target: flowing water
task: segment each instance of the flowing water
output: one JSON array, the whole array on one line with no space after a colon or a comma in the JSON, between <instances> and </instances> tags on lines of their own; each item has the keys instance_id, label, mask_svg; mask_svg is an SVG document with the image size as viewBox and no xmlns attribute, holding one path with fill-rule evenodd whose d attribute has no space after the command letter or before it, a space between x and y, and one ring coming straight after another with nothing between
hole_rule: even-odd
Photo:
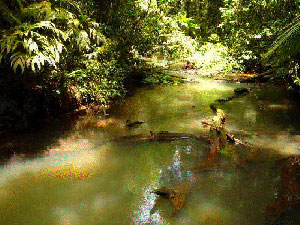
<instances>
[{"instance_id":1,"label":"flowing water","mask_svg":"<svg viewBox=\"0 0 300 225\"><path fill-rule=\"evenodd\" d=\"M170 142L162 142L139 139L139 135L148 136L150 131L165 131L198 135L202 135L208 130L201 127L201 121L215 116L208 106L219 98L232 96L234 88L245 85L229 84L213 81L204 80L198 83L192 83L175 86L164 86L153 88L140 88L133 96L129 97L121 104L114 107L109 118L101 118L97 116L84 116L76 121L65 131L59 130L50 134L52 140L47 142L39 135L29 137L35 154L29 154L30 146L22 152L3 160L0 172L0 224L7 225L19 224L46 225L70 224L74 225L113 224L235 224L265 224L265 208L276 196L275 184L277 175L273 167L276 159L299 153L300 129L300 118L299 107L286 96L284 88L268 85L258 86L248 95L237 98L221 105L227 116L226 128L247 134L239 137L244 140L262 147L263 151L256 160L247 164L246 169L238 167L232 157L225 155L220 158L225 167L216 167L201 171L196 175L191 171L207 157L209 147L207 143L194 139L177 140ZM184 207L172 216L173 205L166 199L162 199L150 191L163 187L175 188L186 182L189 184ZM128 119L132 121L143 120L146 122L137 128L127 129L124 122ZM43 134L48 132L41 130Z\"/></svg>"}]
</instances>

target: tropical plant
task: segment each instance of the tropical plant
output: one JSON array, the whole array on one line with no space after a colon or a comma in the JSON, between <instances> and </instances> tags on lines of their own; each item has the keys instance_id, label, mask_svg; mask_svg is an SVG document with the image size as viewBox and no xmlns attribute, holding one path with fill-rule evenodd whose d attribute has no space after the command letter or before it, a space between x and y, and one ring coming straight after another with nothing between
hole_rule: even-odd
<instances>
[{"instance_id":1,"label":"tropical plant","mask_svg":"<svg viewBox=\"0 0 300 225\"><path fill-rule=\"evenodd\" d=\"M268 50L263 56L264 59L267 60L277 56L280 55L281 57L277 58L277 61L283 61L282 57L286 58L285 57L289 58L295 56L300 53L300 39L298 35L299 35L300 31L300 17L296 17L293 22L289 24L285 27L282 30L280 34L274 42L271 48L268 49Z\"/></svg>"},{"instance_id":2,"label":"tropical plant","mask_svg":"<svg viewBox=\"0 0 300 225\"><path fill-rule=\"evenodd\" d=\"M0 59L7 57L11 63L12 67L16 73L19 67L23 73L25 69L30 69L35 72L37 69L41 70L41 67L46 65L56 68L62 57L64 57L68 54L63 54L63 49L75 49L81 52L87 51L103 42L105 38L100 31L100 25L89 18L85 18L65 9L53 7L49 1L44 1L37 3L33 3L22 9L20 15L15 20L17 24L7 29L1 31L0 48L1 48Z\"/></svg>"},{"instance_id":3,"label":"tropical plant","mask_svg":"<svg viewBox=\"0 0 300 225\"><path fill-rule=\"evenodd\" d=\"M255 70L255 67L261 63L261 53L266 52L282 28L291 22L299 10L300 5L299 1L294 0L280 1L258 1L248 0L244 1L236 0L224 0L224 4L221 9L222 15L222 20L219 25L220 29L220 37L224 44L229 47L230 52L239 62L245 66L246 70Z\"/></svg>"},{"instance_id":4,"label":"tropical plant","mask_svg":"<svg viewBox=\"0 0 300 225\"><path fill-rule=\"evenodd\" d=\"M12 123L28 125L30 119L35 119L39 116L49 116L53 113L71 110L83 102L95 101L106 104L111 98L122 94L123 88L122 82L123 76L123 70L117 66L116 60L118 52L114 44L102 34L102 26L86 14L86 6L80 2L69 0L62 0L42 1L16 0L11 2L5 1L0 1L1 15L0 48L1 70L1 80L8 85L0 85L3 90L0 96L1 100L0 123L10 118L9 123L4 122L9 129L15 127Z\"/></svg>"},{"instance_id":5,"label":"tropical plant","mask_svg":"<svg viewBox=\"0 0 300 225\"><path fill-rule=\"evenodd\" d=\"M84 55L77 64L75 68L69 73L65 74L66 81L71 85L75 85L80 93L82 98L86 101L90 101L107 105L111 99L123 95L125 91L123 85L123 81L125 77L125 73L123 69L119 66L114 54L117 52L116 48L116 44L112 42L106 41L105 45L101 47L96 48L92 53L84 54Z\"/></svg>"},{"instance_id":6,"label":"tropical plant","mask_svg":"<svg viewBox=\"0 0 300 225\"><path fill-rule=\"evenodd\" d=\"M300 18L298 15L291 23L284 27L277 38L272 45L264 55L263 53L263 59L265 64L271 66L276 69L277 74L282 76L289 75L293 83L300 87L300 40L299 36L300 32Z\"/></svg>"}]
</instances>

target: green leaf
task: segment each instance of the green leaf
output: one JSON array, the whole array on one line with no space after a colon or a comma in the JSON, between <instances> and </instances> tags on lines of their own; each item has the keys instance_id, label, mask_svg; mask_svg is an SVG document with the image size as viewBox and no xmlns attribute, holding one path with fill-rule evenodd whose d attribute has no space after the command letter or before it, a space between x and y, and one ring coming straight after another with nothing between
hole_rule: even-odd
<instances>
[{"instance_id":1,"label":"green leaf","mask_svg":"<svg viewBox=\"0 0 300 225\"><path fill-rule=\"evenodd\" d=\"M35 65L36 63L39 70L41 69L41 64L40 60L38 56L36 56L32 59L31 63L31 67L34 72L35 72Z\"/></svg>"},{"instance_id":2,"label":"green leaf","mask_svg":"<svg viewBox=\"0 0 300 225\"><path fill-rule=\"evenodd\" d=\"M12 45L10 37L8 37L7 40L6 44L7 54L9 54L11 49L11 43Z\"/></svg>"},{"instance_id":3,"label":"green leaf","mask_svg":"<svg viewBox=\"0 0 300 225\"><path fill-rule=\"evenodd\" d=\"M35 71L35 64L31 62L31 68L34 73Z\"/></svg>"},{"instance_id":4,"label":"green leaf","mask_svg":"<svg viewBox=\"0 0 300 225\"><path fill-rule=\"evenodd\" d=\"M11 52L14 52L18 46L18 45L23 43L23 42L18 40L16 41L15 41L12 47Z\"/></svg>"},{"instance_id":5,"label":"green leaf","mask_svg":"<svg viewBox=\"0 0 300 225\"><path fill-rule=\"evenodd\" d=\"M45 62L45 57L42 53L38 53L37 57L39 58L39 61L43 66Z\"/></svg>"},{"instance_id":6,"label":"green leaf","mask_svg":"<svg viewBox=\"0 0 300 225\"><path fill-rule=\"evenodd\" d=\"M22 73L24 72L25 66L25 62L22 57L18 57L14 62L13 65L13 69L16 74L17 68L19 65L21 68Z\"/></svg>"},{"instance_id":7,"label":"green leaf","mask_svg":"<svg viewBox=\"0 0 300 225\"><path fill-rule=\"evenodd\" d=\"M32 52L38 51L38 46L36 42L31 39L30 38L29 47L29 51Z\"/></svg>"}]
</instances>

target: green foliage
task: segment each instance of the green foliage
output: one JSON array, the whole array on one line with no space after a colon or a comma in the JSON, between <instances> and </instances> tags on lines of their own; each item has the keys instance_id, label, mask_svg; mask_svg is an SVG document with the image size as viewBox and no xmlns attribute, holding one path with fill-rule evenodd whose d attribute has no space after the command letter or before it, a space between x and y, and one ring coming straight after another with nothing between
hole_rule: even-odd
<instances>
[{"instance_id":1,"label":"green foliage","mask_svg":"<svg viewBox=\"0 0 300 225\"><path fill-rule=\"evenodd\" d=\"M167 61L188 60L195 63L201 74L209 75L235 71L241 69L241 67L236 60L233 59L228 53L229 49L227 47L220 43L220 38L217 34L213 33L210 35L206 33L205 38L199 37L202 28L197 16L200 13L191 13L192 5L187 6L189 1L183 1L187 4L176 4L179 2L170 0L171 1L159 1L162 18L160 35L159 37L158 44L152 51L156 57L161 58ZM178 10L174 10L174 5L177 5ZM201 5L197 0L196 3ZM187 15L193 16L189 18ZM206 9L205 8L207 14L207 7Z\"/></svg>"},{"instance_id":2,"label":"green foliage","mask_svg":"<svg viewBox=\"0 0 300 225\"><path fill-rule=\"evenodd\" d=\"M105 39L99 29L100 25L90 19L85 19L71 12L64 9L52 8L50 2L43 1L39 3L34 3L23 9L22 13L19 17L22 22L20 25L13 26L9 29L1 32L0 46L1 50L0 55L0 59L8 57L15 72L17 72L17 68L20 68L23 73L26 68L35 72L37 69L41 70L42 66L48 65L56 68L62 57L66 58L66 54L63 53L64 48L67 52L69 49L76 50L80 52L86 51L91 49L93 45L98 45Z\"/></svg>"},{"instance_id":3,"label":"green foliage","mask_svg":"<svg viewBox=\"0 0 300 225\"><path fill-rule=\"evenodd\" d=\"M176 85L182 82L182 81L180 78L174 77L170 75L165 71L160 69L156 69L154 68L147 74L146 78L143 81L144 84L152 86L159 85L168 85L173 84L171 85Z\"/></svg>"},{"instance_id":4,"label":"green foliage","mask_svg":"<svg viewBox=\"0 0 300 225\"><path fill-rule=\"evenodd\" d=\"M25 23L18 26L14 27L9 30L2 31L1 36L0 45L1 49L0 58L8 57L15 72L19 66L22 72L24 72L25 68L29 68L33 71L36 71L36 67L40 70L42 65L43 67L46 61L50 65L56 67L56 65L59 61L63 48L63 46L60 40L64 35L60 30L56 28L54 24L49 21L42 21L33 25Z\"/></svg>"},{"instance_id":5,"label":"green foliage","mask_svg":"<svg viewBox=\"0 0 300 225\"><path fill-rule=\"evenodd\" d=\"M161 9L168 16L173 17L177 17L177 21L186 28L182 27L186 33L190 36L194 38L203 38L207 41L207 37L212 33L216 33L218 29L218 25L221 19L221 14L219 8L223 6L223 0L216 0L212 1L204 0L163 0L157 2Z\"/></svg>"},{"instance_id":6,"label":"green foliage","mask_svg":"<svg viewBox=\"0 0 300 225\"><path fill-rule=\"evenodd\" d=\"M275 68L277 75L283 76L290 75L290 79L292 80L293 84L299 87L300 85L300 42L299 33L300 35L300 17L296 17L292 22L282 29L282 30L272 46L263 56L264 63Z\"/></svg>"},{"instance_id":7,"label":"green foliage","mask_svg":"<svg viewBox=\"0 0 300 225\"><path fill-rule=\"evenodd\" d=\"M0 43L1 49L0 59L8 58L14 71L17 73L19 68L22 73L27 69L36 72L48 71L49 82L64 82L60 85L66 87L71 81L75 82L83 98L87 98L87 94L91 101L107 102L109 97L111 98L121 93L117 88L122 89L121 81L124 74L117 69L116 60L110 55L114 54L109 47L113 44L106 44L110 41L102 34L100 24L89 18L81 14L77 14L80 10L70 1L63 1L71 9L75 9L74 13L65 8L60 8L52 7L51 2L43 1L43 2L31 4L23 9L20 18L21 24L2 31ZM89 51L91 54L83 54Z\"/></svg>"},{"instance_id":8,"label":"green foliage","mask_svg":"<svg viewBox=\"0 0 300 225\"><path fill-rule=\"evenodd\" d=\"M162 44L158 46L157 50L169 59L173 60L174 59L180 59L189 57L194 54L196 53L197 43L197 42L190 37L186 35L182 32L178 30L174 30L169 34L165 34L163 38L165 40Z\"/></svg>"},{"instance_id":9,"label":"green foliage","mask_svg":"<svg viewBox=\"0 0 300 225\"><path fill-rule=\"evenodd\" d=\"M71 84L77 86L82 98L86 100L95 102L103 104L108 104L111 99L120 96L124 95L125 91L123 85L123 81L125 77L125 73L122 68L118 67L118 62L113 58L109 57L110 54L112 54L112 49L102 47L96 49L96 51L89 54L84 55L84 59L83 57L78 65L78 69L76 69L71 72L66 74L66 81Z\"/></svg>"},{"instance_id":10,"label":"green foliage","mask_svg":"<svg viewBox=\"0 0 300 225\"><path fill-rule=\"evenodd\" d=\"M5 9L7 13L0 14L6 21L1 31L0 42L0 52L1 66L7 68L8 74L2 73L0 77L7 81L13 77L20 92L15 92L9 88L13 86L13 81L9 81L4 91L7 95L0 97L5 103L19 102L13 105L14 109L11 109L11 104L4 105L5 111L5 117L14 118L21 117L15 113L23 114L22 121L26 124L37 113L48 116L53 112L67 111L82 103L96 102L102 104L108 104L110 100L126 93L123 86L126 64L120 64L121 52L116 41L112 41L103 35L103 25L97 22L86 14L88 10L84 2L77 2L69 0L57 1L48 1L34 2L26 1L22 6L12 9L16 4L1 1L0 8ZM23 105L27 104L21 93L28 93L27 99L39 99L41 100L28 102L28 107L24 109ZM8 70L10 64L12 72ZM0 124L3 119L0 115Z\"/></svg>"},{"instance_id":11,"label":"green foliage","mask_svg":"<svg viewBox=\"0 0 300 225\"><path fill-rule=\"evenodd\" d=\"M256 65L260 63L261 59L260 55L267 50L273 41L276 33L280 30L294 18L298 11L300 5L299 1L294 0L282 1L255 1L249 0L245 1L235 0L225 0L224 5L221 9L222 15L222 22L219 24L221 39L229 48L231 53L240 63L244 65L246 70L252 70Z\"/></svg>"},{"instance_id":12,"label":"green foliage","mask_svg":"<svg viewBox=\"0 0 300 225\"><path fill-rule=\"evenodd\" d=\"M160 27L160 31L154 47L150 52L153 54L157 54L169 60L173 60L187 58L196 53L198 45L197 41L187 34L189 30L193 29L196 25L191 22L191 19L186 17L182 14L177 15L172 17L165 15L161 10L161 19L159 23L158 23Z\"/></svg>"},{"instance_id":13,"label":"green foliage","mask_svg":"<svg viewBox=\"0 0 300 225\"><path fill-rule=\"evenodd\" d=\"M235 59L230 56L228 48L220 43L206 42L199 48L199 49L196 54L194 54L190 60L191 60L195 63L197 68L199 68L199 73L205 75L211 75L222 74L232 72L236 72L242 70L241 66L239 64ZM215 40L217 37L217 35L212 35L212 40Z\"/></svg>"},{"instance_id":14,"label":"green foliage","mask_svg":"<svg viewBox=\"0 0 300 225\"><path fill-rule=\"evenodd\" d=\"M65 96L71 95L78 101L108 104L111 99L125 94L124 81L139 83L141 76L146 84L167 84L180 82L161 70L151 69L145 75L145 65L142 61L143 57L153 56L170 66L170 61L181 62L188 60L196 65L199 74L204 75L219 74L243 70L260 72L258 66L261 62L261 54L264 53L265 65L277 68L277 74L289 74L296 84L300 83L299 25L299 16L300 2L296 0L277 1L231 0L145 0L112 1L106 0L47 0L43 1L21 0L0 0L0 13L0 57L1 67L13 74L19 82L18 87L25 87L43 97L45 105L50 106L54 101L63 108ZM6 102L16 102L8 99L12 96L5 96ZM5 108L9 108L14 104L7 104Z\"/></svg>"},{"instance_id":15,"label":"green foliage","mask_svg":"<svg viewBox=\"0 0 300 225\"><path fill-rule=\"evenodd\" d=\"M300 17L296 17L293 22L287 25L280 33L280 34L275 41L271 48L269 48L267 52L263 55L263 59L267 61L267 60L271 60L273 59L277 65L283 62L288 58L296 56L300 51L300 47L299 38L298 36L300 32ZM276 57L276 59L273 58Z\"/></svg>"}]
</instances>

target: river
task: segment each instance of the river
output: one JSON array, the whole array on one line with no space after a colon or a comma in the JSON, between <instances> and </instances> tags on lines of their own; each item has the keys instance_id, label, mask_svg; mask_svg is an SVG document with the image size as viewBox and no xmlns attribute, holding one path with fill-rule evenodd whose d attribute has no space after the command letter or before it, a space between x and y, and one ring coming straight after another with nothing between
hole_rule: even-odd
<instances>
[{"instance_id":1,"label":"river","mask_svg":"<svg viewBox=\"0 0 300 225\"><path fill-rule=\"evenodd\" d=\"M209 80L202 80L196 83L187 83L174 86L161 86L153 88L141 88L121 103L113 107L109 117L103 118L97 115L81 117L71 123L66 130L60 128L55 131L39 131L49 138L45 141L40 135L31 135L29 139L32 143L32 149L34 153L30 153L30 144L23 150L2 160L0 171L0 224L7 225L46 225L141 224L240 224L265 224L266 206L276 198L276 179L279 173L274 170L275 160L299 153L300 143L300 108L296 103L289 99L284 88L270 84L264 85L232 84ZM220 167L203 171L194 176L192 170L207 157L209 146L203 141L192 139L177 140L170 142L146 141L132 141L140 135L147 136L151 132L165 131L197 135L202 135L208 130L201 125L201 120L212 118L214 114L208 105L218 99L231 96L236 87L255 87L248 95L238 97L221 105L227 116L226 129L248 134L237 136L242 140L260 146L263 150L260 156L253 162L246 165L246 170L235 167ZM182 209L172 215L173 205L166 199L161 199L151 191L163 187L173 188L189 180L191 185ZM125 127L126 120L145 120L138 128L129 129ZM223 155L221 159L223 165L232 165L236 162L229 155Z\"/></svg>"}]
</instances>

